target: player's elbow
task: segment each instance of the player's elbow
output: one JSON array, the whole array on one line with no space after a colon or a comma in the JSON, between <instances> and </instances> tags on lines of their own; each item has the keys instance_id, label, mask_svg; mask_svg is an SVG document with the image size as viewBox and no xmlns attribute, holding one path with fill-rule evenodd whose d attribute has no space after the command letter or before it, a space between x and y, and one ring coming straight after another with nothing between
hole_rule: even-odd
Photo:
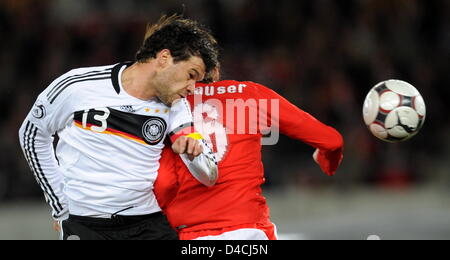
<instances>
[{"instance_id":1,"label":"player's elbow","mask_svg":"<svg viewBox=\"0 0 450 260\"><path fill-rule=\"evenodd\" d=\"M327 150L333 151L338 150L343 148L344 144L344 140L343 136L336 130L334 129L333 128L330 136L329 141L327 144Z\"/></svg>"},{"instance_id":2,"label":"player's elbow","mask_svg":"<svg viewBox=\"0 0 450 260\"><path fill-rule=\"evenodd\" d=\"M215 185L219 177L218 172L218 167L216 162L214 158L207 157L203 154L195 158L192 162L188 162L188 167L193 176L201 183L207 187L211 187ZM183 153L182 158L184 158L187 156ZM184 159L185 163L188 160Z\"/></svg>"},{"instance_id":3,"label":"player's elbow","mask_svg":"<svg viewBox=\"0 0 450 260\"><path fill-rule=\"evenodd\" d=\"M217 165L215 165L211 167L209 172L208 177L204 183L205 186L210 187L214 186L217 182L218 178L218 169Z\"/></svg>"},{"instance_id":4,"label":"player's elbow","mask_svg":"<svg viewBox=\"0 0 450 260\"><path fill-rule=\"evenodd\" d=\"M26 125L24 122L19 129L18 132L19 143L23 149L24 146L24 141L26 137L25 135Z\"/></svg>"}]
</instances>

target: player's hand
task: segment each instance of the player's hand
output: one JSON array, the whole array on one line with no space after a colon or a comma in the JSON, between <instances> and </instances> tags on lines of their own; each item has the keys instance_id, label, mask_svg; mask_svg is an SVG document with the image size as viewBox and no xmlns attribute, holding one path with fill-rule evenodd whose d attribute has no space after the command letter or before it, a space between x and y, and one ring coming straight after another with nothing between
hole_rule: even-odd
<instances>
[{"instance_id":1,"label":"player's hand","mask_svg":"<svg viewBox=\"0 0 450 260\"><path fill-rule=\"evenodd\" d=\"M53 224L53 228L55 231L60 232L61 231L61 227L59 221L54 221Z\"/></svg>"},{"instance_id":2,"label":"player's hand","mask_svg":"<svg viewBox=\"0 0 450 260\"><path fill-rule=\"evenodd\" d=\"M203 152L203 148L201 145L200 141L189 137L183 136L181 136L173 143L172 148L175 153L180 154L187 154L190 161L194 160L194 158L198 156Z\"/></svg>"},{"instance_id":3,"label":"player's hand","mask_svg":"<svg viewBox=\"0 0 450 260\"><path fill-rule=\"evenodd\" d=\"M319 153L319 149L316 149L313 155L313 158L316 163L319 164L318 157Z\"/></svg>"},{"instance_id":4,"label":"player's hand","mask_svg":"<svg viewBox=\"0 0 450 260\"><path fill-rule=\"evenodd\" d=\"M314 152L313 157L314 161L320 166L323 172L330 176L334 176L336 172L343 160L343 150L342 148L334 151L322 151L318 149Z\"/></svg>"}]
</instances>

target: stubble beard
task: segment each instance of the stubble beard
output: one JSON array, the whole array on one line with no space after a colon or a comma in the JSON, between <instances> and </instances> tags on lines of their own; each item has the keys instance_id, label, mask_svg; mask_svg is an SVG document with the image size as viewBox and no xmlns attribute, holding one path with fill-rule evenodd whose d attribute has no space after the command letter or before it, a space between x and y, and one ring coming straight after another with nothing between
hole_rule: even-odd
<instances>
[{"instance_id":1,"label":"stubble beard","mask_svg":"<svg viewBox=\"0 0 450 260\"><path fill-rule=\"evenodd\" d=\"M175 101L174 99L167 90L163 89L157 89L157 97L161 102L170 107L171 107L174 101Z\"/></svg>"}]
</instances>

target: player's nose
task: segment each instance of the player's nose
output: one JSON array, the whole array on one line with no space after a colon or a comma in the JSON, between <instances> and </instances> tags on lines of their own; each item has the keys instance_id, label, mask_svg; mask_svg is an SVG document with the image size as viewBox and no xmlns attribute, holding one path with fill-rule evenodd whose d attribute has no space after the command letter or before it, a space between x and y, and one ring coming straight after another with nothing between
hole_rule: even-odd
<instances>
[{"instance_id":1,"label":"player's nose","mask_svg":"<svg viewBox=\"0 0 450 260\"><path fill-rule=\"evenodd\" d=\"M195 87L195 81L191 82L190 81L187 87L187 90L189 94L190 94L194 93Z\"/></svg>"}]
</instances>

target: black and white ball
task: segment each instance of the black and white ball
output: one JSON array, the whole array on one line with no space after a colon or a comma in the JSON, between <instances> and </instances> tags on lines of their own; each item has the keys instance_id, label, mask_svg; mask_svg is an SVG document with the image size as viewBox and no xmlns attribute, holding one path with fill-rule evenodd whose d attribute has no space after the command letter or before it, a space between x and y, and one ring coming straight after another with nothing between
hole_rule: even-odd
<instances>
[{"instance_id":1,"label":"black and white ball","mask_svg":"<svg viewBox=\"0 0 450 260\"><path fill-rule=\"evenodd\" d=\"M423 126L426 115L426 106L423 98L417 89L409 83L398 80L388 80L378 84L370 91L365 100L363 108L363 116L365 122L372 134L383 141L392 142L400 142L408 140L417 134Z\"/></svg>"}]
</instances>

